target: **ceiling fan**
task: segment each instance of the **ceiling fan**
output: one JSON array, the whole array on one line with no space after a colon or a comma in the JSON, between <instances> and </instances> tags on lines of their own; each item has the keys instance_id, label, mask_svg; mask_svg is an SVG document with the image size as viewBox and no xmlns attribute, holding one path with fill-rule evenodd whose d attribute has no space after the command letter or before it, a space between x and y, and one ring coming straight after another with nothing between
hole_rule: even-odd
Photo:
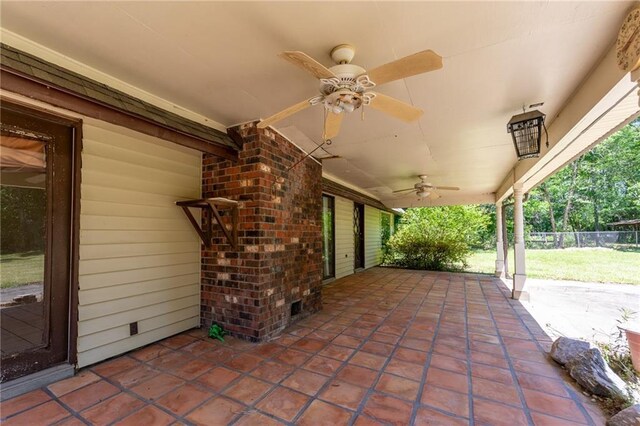
<instances>
[{"instance_id":1,"label":"ceiling fan","mask_svg":"<svg viewBox=\"0 0 640 426\"><path fill-rule=\"evenodd\" d=\"M427 181L427 175L418 175L421 181L415 184L414 187L395 191L392 193L400 193L412 191L415 191L419 198L423 198L430 197L428 198L437 199L441 197L437 194L436 190L452 190L456 191L461 189L457 187L441 186L435 186L428 182Z\"/></svg>"},{"instance_id":2,"label":"ceiling fan","mask_svg":"<svg viewBox=\"0 0 640 426\"><path fill-rule=\"evenodd\" d=\"M327 68L303 52L297 51L283 51L279 56L306 71L320 80L320 94L289 107L263 120L258 124L258 128L264 128L311 106L321 104L325 107L324 140L335 137L339 132L344 113L352 112L363 106L369 106L406 122L417 120L423 114L422 110L392 97L371 91L372 88L389 82L442 68L442 57L430 50L422 51L391 62L368 71L361 67L350 63L355 54L355 48L347 43L334 47L330 54L336 65Z\"/></svg>"}]
</instances>

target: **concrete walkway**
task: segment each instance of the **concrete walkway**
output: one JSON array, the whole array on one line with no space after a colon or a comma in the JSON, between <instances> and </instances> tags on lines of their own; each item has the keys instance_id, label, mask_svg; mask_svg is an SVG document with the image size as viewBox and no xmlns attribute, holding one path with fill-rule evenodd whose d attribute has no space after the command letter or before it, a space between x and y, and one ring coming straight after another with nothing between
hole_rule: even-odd
<instances>
[{"instance_id":1,"label":"concrete walkway","mask_svg":"<svg viewBox=\"0 0 640 426\"><path fill-rule=\"evenodd\" d=\"M636 313L629 325L640 323L640 286L621 284L592 283L535 279L527 279L527 290L530 294L530 300L522 303L529 312L551 337L563 336L608 341L609 337L617 331L617 320L621 320L623 308ZM511 282L506 283L511 287Z\"/></svg>"}]
</instances>

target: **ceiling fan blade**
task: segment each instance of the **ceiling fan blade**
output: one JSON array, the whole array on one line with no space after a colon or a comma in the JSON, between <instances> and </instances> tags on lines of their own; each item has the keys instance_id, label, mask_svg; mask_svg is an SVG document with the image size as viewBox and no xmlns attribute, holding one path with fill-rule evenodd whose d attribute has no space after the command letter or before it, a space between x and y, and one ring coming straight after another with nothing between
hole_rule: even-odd
<instances>
[{"instance_id":1,"label":"ceiling fan blade","mask_svg":"<svg viewBox=\"0 0 640 426\"><path fill-rule=\"evenodd\" d=\"M416 191L416 188L408 188L406 189L399 190L393 191L391 192L393 193L400 193L410 191Z\"/></svg>"},{"instance_id":2,"label":"ceiling fan blade","mask_svg":"<svg viewBox=\"0 0 640 426\"><path fill-rule=\"evenodd\" d=\"M381 85L388 82L436 70L442 68L442 57L430 50L425 50L388 63L368 71L367 74L372 81L377 85Z\"/></svg>"},{"instance_id":3,"label":"ceiling fan blade","mask_svg":"<svg viewBox=\"0 0 640 426\"><path fill-rule=\"evenodd\" d=\"M334 112L328 112L326 116L324 130L324 140L331 139L337 136L340 130L341 123L343 119L344 115L343 113L337 114L332 113Z\"/></svg>"},{"instance_id":4,"label":"ceiling fan blade","mask_svg":"<svg viewBox=\"0 0 640 426\"><path fill-rule=\"evenodd\" d=\"M422 110L392 97L376 93L376 95L371 102L370 106L373 108L406 122L411 122L416 120L423 114Z\"/></svg>"},{"instance_id":5,"label":"ceiling fan blade","mask_svg":"<svg viewBox=\"0 0 640 426\"><path fill-rule=\"evenodd\" d=\"M256 126L259 128L265 128L270 125L283 119L307 108L311 105L310 101L312 98L301 102L291 106L263 120Z\"/></svg>"},{"instance_id":6,"label":"ceiling fan blade","mask_svg":"<svg viewBox=\"0 0 640 426\"><path fill-rule=\"evenodd\" d=\"M283 51L279 56L313 75L318 79L336 77L334 73L324 66L303 52L299 51Z\"/></svg>"},{"instance_id":7,"label":"ceiling fan blade","mask_svg":"<svg viewBox=\"0 0 640 426\"><path fill-rule=\"evenodd\" d=\"M431 188L439 190L460 190L460 188L459 187L441 186L432 186Z\"/></svg>"}]
</instances>

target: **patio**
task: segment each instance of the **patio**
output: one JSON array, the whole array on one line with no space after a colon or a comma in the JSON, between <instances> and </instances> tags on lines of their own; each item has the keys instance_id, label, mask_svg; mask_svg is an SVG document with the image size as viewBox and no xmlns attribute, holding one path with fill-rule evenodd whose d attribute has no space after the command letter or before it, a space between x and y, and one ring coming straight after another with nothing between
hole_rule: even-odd
<instances>
[{"instance_id":1,"label":"patio","mask_svg":"<svg viewBox=\"0 0 640 426\"><path fill-rule=\"evenodd\" d=\"M203 330L190 331L81 371L77 376L1 403L2 424L129 424L133 425L196 424L274 425L279 424L329 425L418 424L441 425L486 424L497 425L604 424L604 418L597 407L565 381L565 374L544 355L551 341L517 301L509 300L510 290L497 279L482 275L428 272L375 268L339 280L323 288L324 310L297 323L273 342L257 345L230 338L223 344L206 338Z\"/></svg>"}]
</instances>

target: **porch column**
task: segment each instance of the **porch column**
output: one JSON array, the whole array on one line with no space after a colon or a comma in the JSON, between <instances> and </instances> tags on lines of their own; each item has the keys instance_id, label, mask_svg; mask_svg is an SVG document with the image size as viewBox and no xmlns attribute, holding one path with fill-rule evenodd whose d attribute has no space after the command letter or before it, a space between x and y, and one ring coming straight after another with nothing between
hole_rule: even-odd
<instances>
[{"instance_id":1,"label":"porch column","mask_svg":"<svg viewBox=\"0 0 640 426\"><path fill-rule=\"evenodd\" d=\"M504 272L504 249L503 245L502 222L503 221L502 214L502 203L498 202L496 205L496 245L497 253L496 251L495 274L496 277L501 277Z\"/></svg>"},{"instance_id":2,"label":"porch column","mask_svg":"<svg viewBox=\"0 0 640 426\"><path fill-rule=\"evenodd\" d=\"M640 97L640 67L633 70L630 73L630 77L631 81L637 83L638 89L638 93ZM639 106L640 104L640 99L639 101Z\"/></svg>"},{"instance_id":3,"label":"porch column","mask_svg":"<svg viewBox=\"0 0 640 426\"><path fill-rule=\"evenodd\" d=\"M514 268L512 296L513 299L520 299L525 291L526 274L525 261L524 227L523 208L523 190L521 182L513 185L514 207Z\"/></svg>"}]
</instances>

